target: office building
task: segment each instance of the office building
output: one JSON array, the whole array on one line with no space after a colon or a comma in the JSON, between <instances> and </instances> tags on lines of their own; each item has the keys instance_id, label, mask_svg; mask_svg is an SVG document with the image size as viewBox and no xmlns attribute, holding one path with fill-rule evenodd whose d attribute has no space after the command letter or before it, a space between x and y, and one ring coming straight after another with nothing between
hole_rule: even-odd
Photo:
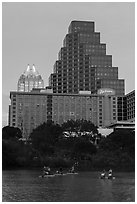
<instances>
[{"instance_id":1,"label":"office building","mask_svg":"<svg viewBox=\"0 0 137 204\"><path fill-rule=\"evenodd\" d=\"M21 92L29 92L34 88L44 88L44 82L41 76L36 69L34 65L34 63L32 67L30 67L29 63L27 67L27 68L24 72L20 77L18 81L17 88L18 91Z\"/></svg>"},{"instance_id":2,"label":"office building","mask_svg":"<svg viewBox=\"0 0 137 204\"><path fill-rule=\"evenodd\" d=\"M118 117L118 121L135 121L135 90L132 91L124 96L119 96L117 97Z\"/></svg>"},{"instance_id":3,"label":"office building","mask_svg":"<svg viewBox=\"0 0 137 204\"><path fill-rule=\"evenodd\" d=\"M115 95L124 95L125 92L124 87L124 80L118 80L118 68L112 66L112 56L106 54L106 44L100 42L100 33L95 31L95 27L94 22L82 21L72 21L68 29L68 33L65 38L63 42L63 46L60 50L58 55L58 59L55 63L53 68L53 72L49 78L49 84L52 88L54 93L79 93L79 91L89 91L93 94L97 93L98 89L103 88L110 88L115 90Z\"/></svg>"}]
</instances>

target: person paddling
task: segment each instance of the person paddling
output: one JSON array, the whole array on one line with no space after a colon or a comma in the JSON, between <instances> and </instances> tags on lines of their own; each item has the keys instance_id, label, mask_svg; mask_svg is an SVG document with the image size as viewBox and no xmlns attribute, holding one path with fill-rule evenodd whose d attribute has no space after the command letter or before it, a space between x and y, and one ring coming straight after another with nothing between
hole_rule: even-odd
<instances>
[{"instance_id":1,"label":"person paddling","mask_svg":"<svg viewBox=\"0 0 137 204\"><path fill-rule=\"evenodd\" d=\"M112 178L113 176L112 170L111 168L108 172L108 178Z\"/></svg>"},{"instance_id":2,"label":"person paddling","mask_svg":"<svg viewBox=\"0 0 137 204\"><path fill-rule=\"evenodd\" d=\"M55 172L58 174L63 174L63 170L61 166L58 171Z\"/></svg>"},{"instance_id":3,"label":"person paddling","mask_svg":"<svg viewBox=\"0 0 137 204\"><path fill-rule=\"evenodd\" d=\"M44 166L43 171L44 176L45 175L49 175L51 172L51 171L50 167L48 167Z\"/></svg>"},{"instance_id":4,"label":"person paddling","mask_svg":"<svg viewBox=\"0 0 137 204\"><path fill-rule=\"evenodd\" d=\"M105 169L104 169L101 174L101 178L105 178L106 177L106 173Z\"/></svg>"},{"instance_id":5,"label":"person paddling","mask_svg":"<svg viewBox=\"0 0 137 204\"><path fill-rule=\"evenodd\" d=\"M75 173L75 167L73 165L70 170L70 173Z\"/></svg>"}]
</instances>

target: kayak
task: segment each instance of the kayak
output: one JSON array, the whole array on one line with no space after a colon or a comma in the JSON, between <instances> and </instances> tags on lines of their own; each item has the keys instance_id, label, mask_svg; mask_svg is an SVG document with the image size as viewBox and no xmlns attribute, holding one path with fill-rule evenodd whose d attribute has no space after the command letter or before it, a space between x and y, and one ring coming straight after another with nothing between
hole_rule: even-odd
<instances>
[{"instance_id":1,"label":"kayak","mask_svg":"<svg viewBox=\"0 0 137 204\"><path fill-rule=\"evenodd\" d=\"M57 173L53 175L58 176L64 176L68 174L61 173L63 174Z\"/></svg>"},{"instance_id":2,"label":"kayak","mask_svg":"<svg viewBox=\"0 0 137 204\"><path fill-rule=\"evenodd\" d=\"M51 177L60 176L70 175L74 175L79 174L77 172L73 173L70 172L61 174L59 173L46 175L41 175L38 177L43 178L47 178Z\"/></svg>"},{"instance_id":3,"label":"kayak","mask_svg":"<svg viewBox=\"0 0 137 204\"><path fill-rule=\"evenodd\" d=\"M56 175L52 174L48 174L50 175L41 175L38 177L42 178L46 178L53 177Z\"/></svg>"},{"instance_id":4,"label":"kayak","mask_svg":"<svg viewBox=\"0 0 137 204\"><path fill-rule=\"evenodd\" d=\"M112 180L116 178L114 177L108 177L107 179L108 179Z\"/></svg>"},{"instance_id":5,"label":"kayak","mask_svg":"<svg viewBox=\"0 0 137 204\"><path fill-rule=\"evenodd\" d=\"M116 178L114 177L100 177L100 179L105 179L114 180Z\"/></svg>"},{"instance_id":6,"label":"kayak","mask_svg":"<svg viewBox=\"0 0 137 204\"><path fill-rule=\"evenodd\" d=\"M73 172L68 172L67 175L77 175L78 173L77 172L71 173Z\"/></svg>"}]
</instances>

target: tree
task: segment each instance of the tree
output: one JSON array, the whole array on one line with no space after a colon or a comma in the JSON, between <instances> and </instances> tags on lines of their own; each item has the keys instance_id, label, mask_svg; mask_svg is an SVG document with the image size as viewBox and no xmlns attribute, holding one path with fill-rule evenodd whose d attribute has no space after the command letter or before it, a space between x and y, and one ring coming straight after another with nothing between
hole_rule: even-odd
<instances>
[{"instance_id":1,"label":"tree","mask_svg":"<svg viewBox=\"0 0 137 204\"><path fill-rule=\"evenodd\" d=\"M99 167L105 168L106 167L111 168L109 167L119 170L119 169L124 170L134 170L135 164L135 133L134 131L124 130L117 130L119 131L115 131L105 138L102 138L99 144L99 147L97 153L93 158L93 160L94 166Z\"/></svg>"},{"instance_id":2,"label":"tree","mask_svg":"<svg viewBox=\"0 0 137 204\"><path fill-rule=\"evenodd\" d=\"M99 144L99 147L104 150L107 151L115 151L119 150L123 152L123 151L128 152L131 156L131 153L133 157L134 156L135 150L135 132L127 130L117 130L119 131L115 131L112 133L107 137L103 139L102 140Z\"/></svg>"},{"instance_id":3,"label":"tree","mask_svg":"<svg viewBox=\"0 0 137 204\"><path fill-rule=\"evenodd\" d=\"M95 144L94 146L91 142L84 140L86 139L77 139L75 142L73 152L74 150L75 154L82 155L83 153L86 157L86 155L91 155L96 153L96 149Z\"/></svg>"},{"instance_id":4,"label":"tree","mask_svg":"<svg viewBox=\"0 0 137 204\"><path fill-rule=\"evenodd\" d=\"M54 146L57 142L62 133L62 129L61 128L58 124L50 123L44 123L35 129L33 131L30 135L31 143L32 141L32 146L37 150L43 154L46 153L52 154L54 151Z\"/></svg>"},{"instance_id":5,"label":"tree","mask_svg":"<svg viewBox=\"0 0 137 204\"><path fill-rule=\"evenodd\" d=\"M18 139L22 138L22 134L20 129L16 127L14 127L6 126L2 128L2 139L14 139L18 140Z\"/></svg>"},{"instance_id":6,"label":"tree","mask_svg":"<svg viewBox=\"0 0 137 204\"><path fill-rule=\"evenodd\" d=\"M19 166L18 159L22 154L23 146L24 148L24 143L18 139L22 138L22 134L20 129L18 128L7 126L2 128L2 164L3 168L7 168L10 167L14 168L18 166ZM23 159L23 156L22 157Z\"/></svg>"}]
</instances>

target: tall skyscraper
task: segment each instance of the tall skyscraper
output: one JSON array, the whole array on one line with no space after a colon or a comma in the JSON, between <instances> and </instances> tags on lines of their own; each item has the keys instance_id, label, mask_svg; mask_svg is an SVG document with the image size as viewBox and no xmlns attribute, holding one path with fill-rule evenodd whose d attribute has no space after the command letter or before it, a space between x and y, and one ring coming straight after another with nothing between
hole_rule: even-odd
<instances>
[{"instance_id":1,"label":"tall skyscraper","mask_svg":"<svg viewBox=\"0 0 137 204\"><path fill-rule=\"evenodd\" d=\"M18 91L23 92L29 92L34 88L44 88L44 82L41 76L36 69L34 65L34 63L32 67L30 67L29 63L28 66L26 70L20 77L18 81L17 88Z\"/></svg>"},{"instance_id":2,"label":"tall skyscraper","mask_svg":"<svg viewBox=\"0 0 137 204\"><path fill-rule=\"evenodd\" d=\"M63 46L60 50L58 55L58 59L54 65L53 72L49 78L49 84L53 89L53 93L79 93L79 91L91 91L91 93L97 93L97 90L101 88L109 88L114 89L117 95L124 95L125 92L124 87L124 79L118 79L118 67L112 67L112 56L106 54L106 44L100 42L100 33L95 31L94 26L94 22L82 21L72 21L68 29L68 33L65 38L63 42Z\"/></svg>"}]
</instances>

